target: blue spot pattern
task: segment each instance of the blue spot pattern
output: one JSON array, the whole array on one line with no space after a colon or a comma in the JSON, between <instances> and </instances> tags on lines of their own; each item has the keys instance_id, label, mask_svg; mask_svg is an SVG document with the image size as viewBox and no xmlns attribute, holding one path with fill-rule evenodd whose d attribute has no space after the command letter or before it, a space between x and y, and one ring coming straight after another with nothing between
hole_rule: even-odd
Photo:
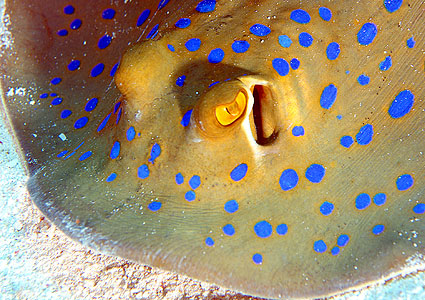
<instances>
[{"instance_id":1,"label":"blue spot pattern","mask_svg":"<svg viewBox=\"0 0 425 300\"><path fill-rule=\"evenodd\" d=\"M162 205L162 203L157 201L155 201L148 204L148 209L154 212L159 211Z\"/></svg>"},{"instance_id":2,"label":"blue spot pattern","mask_svg":"<svg viewBox=\"0 0 425 300\"><path fill-rule=\"evenodd\" d=\"M63 100L63 98L57 97L58 98L54 98L51 103L51 104L55 106L61 104Z\"/></svg>"},{"instance_id":3,"label":"blue spot pattern","mask_svg":"<svg viewBox=\"0 0 425 300\"><path fill-rule=\"evenodd\" d=\"M72 111L68 110L63 110L61 113L61 118L64 119L68 118L72 113Z\"/></svg>"},{"instance_id":4,"label":"blue spot pattern","mask_svg":"<svg viewBox=\"0 0 425 300\"><path fill-rule=\"evenodd\" d=\"M254 225L254 231L258 237L263 238L267 238L271 236L273 230L271 224L264 220L259 222Z\"/></svg>"},{"instance_id":5,"label":"blue spot pattern","mask_svg":"<svg viewBox=\"0 0 425 300\"><path fill-rule=\"evenodd\" d=\"M242 41L236 40L238 41L234 41L232 45L232 50L236 53L243 53L247 51L251 45L246 41L240 40Z\"/></svg>"},{"instance_id":6,"label":"blue spot pattern","mask_svg":"<svg viewBox=\"0 0 425 300\"><path fill-rule=\"evenodd\" d=\"M320 183L322 180L325 174L325 169L322 165L318 164L313 164L307 168L305 173L305 177L311 182L314 183Z\"/></svg>"},{"instance_id":7,"label":"blue spot pattern","mask_svg":"<svg viewBox=\"0 0 425 300\"><path fill-rule=\"evenodd\" d=\"M347 148L350 148L354 142L354 139L350 136L344 136L340 139L340 143L343 147Z\"/></svg>"},{"instance_id":8,"label":"blue spot pattern","mask_svg":"<svg viewBox=\"0 0 425 300\"><path fill-rule=\"evenodd\" d=\"M371 124L367 124L363 126L356 135L356 140L359 145L365 145L369 144L372 140L374 132L373 130L373 126Z\"/></svg>"},{"instance_id":9,"label":"blue spot pattern","mask_svg":"<svg viewBox=\"0 0 425 300\"><path fill-rule=\"evenodd\" d=\"M98 103L98 99L96 98L92 98L92 99L88 101L85 107L85 110L88 112L93 111L96 107Z\"/></svg>"},{"instance_id":10,"label":"blue spot pattern","mask_svg":"<svg viewBox=\"0 0 425 300\"><path fill-rule=\"evenodd\" d=\"M407 90L404 90L397 95L393 101L388 111L389 115L393 118L400 118L404 116L408 113L409 113L414 103L414 95L411 91Z\"/></svg>"},{"instance_id":11,"label":"blue spot pattern","mask_svg":"<svg viewBox=\"0 0 425 300\"><path fill-rule=\"evenodd\" d=\"M212 247L213 246L215 242L214 241L211 237L207 237L205 240L205 244L209 247Z\"/></svg>"},{"instance_id":12,"label":"blue spot pattern","mask_svg":"<svg viewBox=\"0 0 425 300\"><path fill-rule=\"evenodd\" d=\"M302 46L307 48L311 46L313 42L313 38L310 34L306 32L303 32L299 34L299 44Z\"/></svg>"},{"instance_id":13,"label":"blue spot pattern","mask_svg":"<svg viewBox=\"0 0 425 300\"><path fill-rule=\"evenodd\" d=\"M216 3L216 0L204 0L200 2L199 3L196 8L197 11L202 13L206 13L214 11Z\"/></svg>"},{"instance_id":14,"label":"blue spot pattern","mask_svg":"<svg viewBox=\"0 0 425 300\"><path fill-rule=\"evenodd\" d=\"M397 189L400 191L404 191L409 189L413 186L414 182L413 177L409 174L403 174L397 178L396 183Z\"/></svg>"},{"instance_id":15,"label":"blue spot pattern","mask_svg":"<svg viewBox=\"0 0 425 300\"><path fill-rule=\"evenodd\" d=\"M305 133L303 126L294 126L294 128L292 130L292 134L295 136L303 136Z\"/></svg>"},{"instance_id":16,"label":"blue spot pattern","mask_svg":"<svg viewBox=\"0 0 425 300\"><path fill-rule=\"evenodd\" d=\"M287 224L279 224L276 228L276 233L279 235L286 235L288 231L288 227Z\"/></svg>"},{"instance_id":17,"label":"blue spot pattern","mask_svg":"<svg viewBox=\"0 0 425 300\"><path fill-rule=\"evenodd\" d=\"M201 183L200 176L196 175L194 175L189 181L189 183L190 187L194 190L198 188L199 187Z\"/></svg>"},{"instance_id":18,"label":"blue spot pattern","mask_svg":"<svg viewBox=\"0 0 425 300\"><path fill-rule=\"evenodd\" d=\"M127 139L128 141L132 141L135 137L136 133L135 128L132 126L130 126L127 131L126 134Z\"/></svg>"},{"instance_id":19,"label":"blue spot pattern","mask_svg":"<svg viewBox=\"0 0 425 300\"><path fill-rule=\"evenodd\" d=\"M416 42L412 36L411 38L409 38L406 42L407 47L410 48L414 48L414 47L416 43Z\"/></svg>"},{"instance_id":20,"label":"blue spot pattern","mask_svg":"<svg viewBox=\"0 0 425 300\"><path fill-rule=\"evenodd\" d=\"M186 200L190 202L196 199L196 193L193 191L188 191L187 193L186 191L185 198Z\"/></svg>"},{"instance_id":21,"label":"blue spot pattern","mask_svg":"<svg viewBox=\"0 0 425 300\"><path fill-rule=\"evenodd\" d=\"M181 125L185 127L189 125L190 120L191 116L193 110L191 109L187 111L183 116L181 121Z\"/></svg>"},{"instance_id":22,"label":"blue spot pattern","mask_svg":"<svg viewBox=\"0 0 425 300\"><path fill-rule=\"evenodd\" d=\"M292 11L290 15L291 20L301 24L306 24L310 22L311 18L309 14L305 11L301 9L297 9L297 10Z\"/></svg>"},{"instance_id":23,"label":"blue spot pattern","mask_svg":"<svg viewBox=\"0 0 425 300\"><path fill-rule=\"evenodd\" d=\"M180 87L182 87L184 85L186 77L185 75L181 75L183 76L178 77L176 81L176 85Z\"/></svg>"},{"instance_id":24,"label":"blue spot pattern","mask_svg":"<svg viewBox=\"0 0 425 300\"><path fill-rule=\"evenodd\" d=\"M369 195L365 193L360 193L356 198L355 203L355 207L359 210L363 210L370 206L371 202L371 199Z\"/></svg>"},{"instance_id":25,"label":"blue spot pattern","mask_svg":"<svg viewBox=\"0 0 425 300\"><path fill-rule=\"evenodd\" d=\"M330 21L332 17L332 13L331 10L325 7L320 7L319 10L319 14L321 18L325 21Z\"/></svg>"},{"instance_id":26,"label":"blue spot pattern","mask_svg":"<svg viewBox=\"0 0 425 300\"><path fill-rule=\"evenodd\" d=\"M372 230L372 233L375 235L380 235L385 230L385 226L381 224L374 226Z\"/></svg>"},{"instance_id":27,"label":"blue spot pattern","mask_svg":"<svg viewBox=\"0 0 425 300\"><path fill-rule=\"evenodd\" d=\"M384 5L388 12L392 13L396 11L401 7L403 0L384 0Z\"/></svg>"},{"instance_id":28,"label":"blue spot pattern","mask_svg":"<svg viewBox=\"0 0 425 300\"><path fill-rule=\"evenodd\" d=\"M175 49L173 45L169 44L167 46L170 51L173 52L175 51Z\"/></svg>"},{"instance_id":29,"label":"blue spot pattern","mask_svg":"<svg viewBox=\"0 0 425 300\"><path fill-rule=\"evenodd\" d=\"M76 129L80 129L84 127L86 127L84 126L88 123L88 119L87 117L83 117L79 119L74 123L74 128Z\"/></svg>"},{"instance_id":30,"label":"blue spot pattern","mask_svg":"<svg viewBox=\"0 0 425 300\"><path fill-rule=\"evenodd\" d=\"M148 9L147 9L143 11L140 15L137 21L136 26L139 27L147 20L150 14L150 10Z\"/></svg>"},{"instance_id":31,"label":"blue spot pattern","mask_svg":"<svg viewBox=\"0 0 425 300\"><path fill-rule=\"evenodd\" d=\"M107 177L106 182L110 182L114 181L117 177L117 174L116 173L112 173Z\"/></svg>"},{"instance_id":32,"label":"blue spot pattern","mask_svg":"<svg viewBox=\"0 0 425 300\"><path fill-rule=\"evenodd\" d=\"M146 39L154 39L158 33L159 24L156 24L151 30L146 37Z\"/></svg>"},{"instance_id":33,"label":"blue spot pattern","mask_svg":"<svg viewBox=\"0 0 425 300\"><path fill-rule=\"evenodd\" d=\"M375 205L380 206L384 205L386 201L386 194L382 193L380 193L376 194L373 198L373 201Z\"/></svg>"},{"instance_id":34,"label":"blue spot pattern","mask_svg":"<svg viewBox=\"0 0 425 300\"><path fill-rule=\"evenodd\" d=\"M114 18L116 13L117 12L113 9L109 8L110 9L105 9L102 13L102 18L106 20L109 20Z\"/></svg>"},{"instance_id":35,"label":"blue spot pattern","mask_svg":"<svg viewBox=\"0 0 425 300\"><path fill-rule=\"evenodd\" d=\"M289 48L291 46L292 42L292 40L286 35L281 35L278 37L278 41L280 45L284 48Z\"/></svg>"},{"instance_id":36,"label":"blue spot pattern","mask_svg":"<svg viewBox=\"0 0 425 300\"><path fill-rule=\"evenodd\" d=\"M285 59L281 58L275 58L274 60L273 58L272 65L274 69L275 69L280 76L286 76L289 72L289 65L287 61Z\"/></svg>"},{"instance_id":37,"label":"blue spot pattern","mask_svg":"<svg viewBox=\"0 0 425 300\"><path fill-rule=\"evenodd\" d=\"M100 49L104 49L108 47L111 43L112 41L112 37L108 35L105 35L101 37L98 42L98 48Z\"/></svg>"},{"instance_id":38,"label":"blue spot pattern","mask_svg":"<svg viewBox=\"0 0 425 300\"><path fill-rule=\"evenodd\" d=\"M236 212L239 208L239 205L237 201L235 200L230 200L226 202L224 206L224 209L226 212L231 214Z\"/></svg>"},{"instance_id":39,"label":"blue spot pattern","mask_svg":"<svg viewBox=\"0 0 425 300\"><path fill-rule=\"evenodd\" d=\"M314 242L313 247L314 251L318 253L323 253L327 250L327 246L325 242L323 240L319 240Z\"/></svg>"},{"instance_id":40,"label":"blue spot pattern","mask_svg":"<svg viewBox=\"0 0 425 300\"><path fill-rule=\"evenodd\" d=\"M224 234L230 236L231 236L235 234L235 230L233 226L234 225L228 224L226 224L222 229Z\"/></svg>"},{"instance_id":41,"label":"blue spot pattern","mask_svg":"<svg viewBox=\"0 0 425 300\"><path fill-rule=\"evenodd\" d=\"M414 213L419 214L424 214L425 212L425 203L418 203L418 204L414 206L412 210L413 210Z\"/></svg>"},{"instance_id":42,"label":"blue spot pattern","mask_svg":"<svg viewBox=\"0 0 425 300\"><path fill-rule=\"evenodd\" d=\"M298 175L295 170L291 169L287 169L283 171L280 177L279 182L280 185L282 190L287 191L288 191L294 188L298 183L299 178Z\"/></svg>"},{"instance_id":43,"label":"blue spot pattern","mask_svg":"<svg viewBox=\"0 0 425 300\"><path fill-rule=\"evenodd\" d=\"M175 24L175 26L182 29L186 28L191 24L191 20L188 18L182 18L178 20Z\"/></svg>"},{"instance_id":44,"label":"blue spot pattern","mask_svg":"<svg viewBox=\"0 0 425 300\"><path fill-rule=\"evenodd\" d=\"M268 36L266 35L270 34L271 30L270 28L262 24L254 24L254 25L250 27L250 32L255 35L261 37Z\"/></svg>"},{"instance_id":45,"label":"blue spot pattern","mask_svg":"<svg viewBox=\"0 0 425 300\"><path fill-rule=\"evenodd\" d=\"M140 179L145 179L149 177L150 172L148 166L145 164L144 164L138 167L138 169L137 174Z\"/></svg>"},{"instance_id":46,"label":"blue spot pattern","mask_svg":"<svg viewBox=\"0 0 425 300\"><path fill-rule=\"evenodd\" d=\"M221 48L217 48L212 50L211 51L208 56L208 61L211 63L220 63L223 59L225 54L223 50Z\"/></svg>"},{"instance_id":47,"label":"blue spot pattern","mask_svg":"<svg viewBox=\"0 0 425 300\"><path fill-rule=\"evenodd\" d=\"M298 59L294 58L292 60L291 58L290 65L293 70L297 70L298 69L300 65L300 61Z\"/></svg>"},{"instance_id":48,"label":"blue spot pattern","mask_svg":"<svg viewBox=\"0 0 425 300\"><path fill-rule=\"evenodd\" d=\"M120 144L117 140L113 145L113 146L110 153L110 157L111 159L115 159L119 156L120 152Z\"/></svg>"},{"instance_id":49,"label":"blue spot pattern","mask_svg":"<svg viewBox=\"0 0 425 300\"><path fill-rule=\"evenodd\" d=\"M248 168L247 164L243 163L237 166L231 171L230 176L232 180L237 182L238 181L242 180L246 175L248 170Z\"/></svg>"},{"instance_id":50,"label":"blue spot pattern","mask_svg":"<svg viewBox=\"0 0 425 300\"><path fill-rule=\"evenodd\" d=\"M334 204L331 203L327 201L325 201L320 207L320 213L321 211L322 215L327 216L331 214L333 212L334 208Z\"/></svg>"},{"instance_id":51,"label":"blue spot pattern","mask_svg":"<svg viewBox=\"0 0 425 300\"><path fill-rule=\"evenodd\" d=\"M348 243L350 239L348 235L344 234L343 234L339 236L337 240L337 245L340 247L345 247Z\"/></svg>"},{"instance_id":52,"label":"blue spot pattern","mask_svg":"<svg viewBox=\"0 0 425 300\"><path fill-rule=\"evenodd\" d=\"M178 185L180 185L184 182L184 178L182 174L181 173L178 173L177 175L176 173L175 180Z\"/></svg>"},{"instance_id":53,"label":"blue spot pattern","mask_svg":"<svg viewBox=\"0 0 425 300\"><path fill-rule=\"evenodd\" d=\"M74 60L70 62L68 66L68 68L70 71L74 71L78 69L79 69L80 65L81 64L79 60Z\"/></svg>"},{"instance_id":54,"label":"blue spot pattern","mask_svg":"<svg viewBox=\"0 0 425 300\"><path fill-rule=\"evenodd\" d=\"M370 80L371 79L367 76L363 74L359 76L357 80L358 80L359 84L364 86L365 85L369 84Z\"/></svg>"},{"instance_id":55,"label":"blue spot pattern","mask_svg":"<svg viewBox=\"0 0 425 300\"><path fill-rule=\"evenodd\" d=\"M262 264L263 260L263 258L261 254L256 253L256 254L253 255L252 259L254 263L258 265L261 264Z\"/></svg>"},{"instance_id":56,"label":"blue spot pattern","mask_svg":"<svg viewBox=\"0 0 425 300\"><path fill-rule=\"evenodd\" d=\"M153 164L154 164L155 160L158 158L161 153L161 148L159 144L155 143L152 147L149 160L147 160Z\"/></svg>"},{"instance_id":57,"label":"blue spot pattern","mask_svg":"<svg viewBox=\"0 0 425 300\"><path fill-rule=\"evenodd\" d=\"M72 5L68 5L64 7L64 13L70 15L74 13L75 12L75 8Z\"/></svg>"},{"instance_id":58,"label":"blue spot pattern","mask_svg":"<svg viewBox=\"0 0 425 300\"><path fill-rule=\"evenodd\" d=\"M82 25L82 20L78 19L76 19L72 21L70 25L70 28L73 30L78 30Z\"/></svg>"},{"instance_id":59,"label":"blue spot pattern","mask_svg":"<svg viewBox=\"0 0 425 300\"><path fill-rule=\"evenodd\" d=\"M330 109L334 103L336 99L337 95L337 87L333 84L331 84L324 88L324 89L321 94L320 100L320 104L322 108L326 109Z\"/></svg>"},{"instance_id":60,"label":"blue spot pattern","mask_svg":"<svg viewBox=\"0 0 425 300\"><path fill-rule=\"evenodd\" d=\"M93 68L91 71L91 75L92 77L96 77L100 75L104 70L105 66L103 63L100 63L98 64L94 67Z\"/></svg>"},{"instance_id":61,"label":"blue spot pattern","mask_svg":"<svg viewBox=\"0 0 425 300\"><path fill-rule=\"evenodd\" d=\"M338 43L334 42L332 42L327 46L326 53L327 57L329 60L333 60L337 59L340 53L340 47Z\"/></svg>"},{"instance_id":62,"label":"blue spot pattern","mask_svg":"<svg viewBox=\"0 0 425 300\"><path fill-rule=\"evenodd\" d=\"M387 56L384 60L379 63L379 69L382 71L386 71L390 69L392 65L392 60L391 56Z\"/></svg>"},{"instance_id":63,"label":"blue spot pattern","mask_svg":"<svg viewBox=\"0 0 425 300\"><path fill-rule=\"evenodd\" d=\"M365 23L361 28L357 34L357 39L359 43L359 44L367 46L368 45L372 43L377 34L377 28L375 24L371 23Z\"/></svg>"},{"instance_id":64,"label":"blue spot pattern","mask_svg":"<svg viewBox=\"0 0 425 300\"><path fill-rule=\"evenodd\" d=\"M187 50L192 52L196 51L200 48L201 44L201 40L197 38L191 38L193 39L189 39L185 44L185 48L186 46Z\"/></svg>"},{"instance_id":65,"label":"blue spot pattern","mask_svg":"<svg viewBox=\"0 0 425 300\"><path fill-rule=\"evenodd\" d=\"M86 152L80 156L79 160L82 161L83 161L90 157L93 153L90 151L88 151Z\"/></svg>"}]
</instances>

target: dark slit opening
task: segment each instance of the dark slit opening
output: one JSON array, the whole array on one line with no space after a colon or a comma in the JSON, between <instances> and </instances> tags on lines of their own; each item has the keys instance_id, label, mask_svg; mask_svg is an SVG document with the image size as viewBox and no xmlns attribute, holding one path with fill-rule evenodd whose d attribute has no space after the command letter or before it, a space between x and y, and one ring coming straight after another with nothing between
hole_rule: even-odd
<instances>
[{"instance_id":1,"label":"dark slit opening","mask_svg":"<svg viewBox=\"0 0 425 300\"><path fill-rule=\"evenodd\" d=\"M252 111L255 130L255 134L253 131L253 136L255 137L257 144L264 146L272 143L277 137L278 133L276 130L276 123L274 115L274 109L275 109L271 91L265 86L261 85L255 85L252 92L254 99L254 103Z\"/></svg>"}]
</instances>

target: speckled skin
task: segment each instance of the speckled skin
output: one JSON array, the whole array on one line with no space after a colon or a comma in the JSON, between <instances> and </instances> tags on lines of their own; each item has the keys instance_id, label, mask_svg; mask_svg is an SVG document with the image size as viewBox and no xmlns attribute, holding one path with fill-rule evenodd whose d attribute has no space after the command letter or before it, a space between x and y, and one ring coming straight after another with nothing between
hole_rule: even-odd
<instances>
[{"instance_id":1,"label":"speckled skin","mask_svg":"<svg viewBox=\"0 0 425 300\"><path fill-rule=\"evenodd\" d=\"M96 8L87 8L84 2L31 4L24 2L5 4L11 20L9 29L14 39L10 47L5 49L2 62L4 105L21 147L30 177L28 186L33 200L44 213L69 235L87 245L140 262L179 272L253 295L277 298L284 297L304 298L331 295L410 270L423 268L423 211L425 187L424 70L424 4L420 1L405 1L394 11L381 1L357 3L308 1L301 8L296 0L278 4L273 1L173 1L111 4L100 1ZM248 100L242 114L230 125L222 126L216 118L215 107L232 102L241 91ZM234 41L247 41L250 47L243 54L232 49ZM61 36L57 31L69 27L76 18L82 20L82 25ZM367 23L374 24L378 34L364 35L361 28ZM194 52L185 42L195 37L201 40L200 48ZM335 58L326 51L330 43L337 43L340 49ZM150 9L149 18L138 27L136 21L145 9ZM302 32L310 33L314 40L309 47L299 37ZM393 65L385 72L378 65L390 55ZM333 12L329 22L318 11L324 5ZM112 19L102 18L102 12L111 7L117 12ZM192 22L186 29L174 25L182 18L189 18ZM289 47L282 46L281 35L287 35L293 41ZM363 73L371 79L369 84L361 85L357 79ZM383 193L387 196L384 204L373 201L374 196ZM350 146L340 141L343 136L351 136L354 143ZM99 98L96 108L87 107L88 100ZM299 68L288 66L293 57L300 61ZM337 90L336 99L327 93L329 85ZM304 135L294 134L294 126L303 126ZM105 34L112 37L110 45L100 42ZM70 62L80 60L79 68L71 71ZM117 61L121 63L116 74L110 73ZM417 44L410 48L406 41L412 37ZM104 72L96 72L98 63L104 64ZM63 110L73 111L69 117L63 118ZM110 114L106 127L99 125ZM237 207L229 207L230 200L236 200ZM190 119L183 116L192 108ZM151 33L158 23L159 33Z\"/></svg>"}]
</instances>

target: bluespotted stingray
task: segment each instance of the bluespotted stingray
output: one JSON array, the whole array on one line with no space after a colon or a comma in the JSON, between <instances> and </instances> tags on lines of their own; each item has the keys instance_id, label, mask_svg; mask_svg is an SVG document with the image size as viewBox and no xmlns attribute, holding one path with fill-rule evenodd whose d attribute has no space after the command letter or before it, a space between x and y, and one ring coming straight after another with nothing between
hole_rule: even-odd
<instances>
[{"instance_id":1,"label":"bluespotted stingray","mask_svg":"<svg viewBox=\"0 0 425 300\"><path fill-rule=\"evenodd\" d=\"M425 51L425 3L417 0L353 1L225 1L215 0L177 1L167 0L145 1L7 0L3 20L7 30L3 35L1 66L4 110L18 143L29 176L28 189L33 201L50 220L71 237L88 246L142 263L181 273L252 295L275 298L304 298L334 295L408 272L424 269L425 239Z\"/></svg>"}]
</instances>

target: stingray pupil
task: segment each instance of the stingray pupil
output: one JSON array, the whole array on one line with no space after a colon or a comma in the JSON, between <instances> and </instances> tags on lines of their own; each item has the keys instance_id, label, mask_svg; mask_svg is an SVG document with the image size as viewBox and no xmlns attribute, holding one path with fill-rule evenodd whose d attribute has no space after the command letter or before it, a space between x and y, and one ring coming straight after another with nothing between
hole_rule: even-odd
<instances>
[{"instance_id":1,"label":"stingray pupil","mask_svg":"<svg viewBox=\"0 0 425 300\"><path fill-rule=\"evenodd\" d=\"M277 137L278 133L274 129L270 134L270 127L274 126L274 122L271 118L267 118L264 114L266 110L269 114L271 111L267 105L269 101L271 103L270 94L266 86L259 85L255 85L253 89L254 104L252 111L254 123L256 134L256 140L257 144L262 145L267 145L272 143Z\"/></svg>"}]
</instances>

